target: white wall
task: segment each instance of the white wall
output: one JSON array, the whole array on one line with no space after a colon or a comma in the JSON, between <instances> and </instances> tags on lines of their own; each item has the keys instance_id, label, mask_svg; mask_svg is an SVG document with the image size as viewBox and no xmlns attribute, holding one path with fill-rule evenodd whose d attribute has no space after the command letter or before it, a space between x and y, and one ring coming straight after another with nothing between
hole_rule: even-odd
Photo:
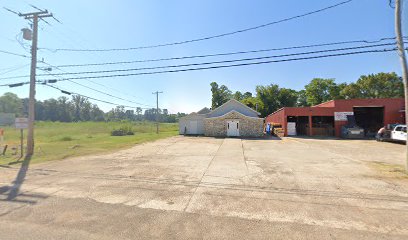
<instances>
[{"instance_id":1,"label":"white wall","mask_svg":"<svg viewBox=\"0 0 408 240\"><path fill-rule=\"evenodd\" d=\"M196 134L203 135L204 133L204 121L205 115L192 114L179 119L179 134L184 134L185 128L187 129L187 133L185 134ZM197 121L197 132L193 132L189 131L190 129L190 122L193 121Z\"/></svg>"}]
</instances>

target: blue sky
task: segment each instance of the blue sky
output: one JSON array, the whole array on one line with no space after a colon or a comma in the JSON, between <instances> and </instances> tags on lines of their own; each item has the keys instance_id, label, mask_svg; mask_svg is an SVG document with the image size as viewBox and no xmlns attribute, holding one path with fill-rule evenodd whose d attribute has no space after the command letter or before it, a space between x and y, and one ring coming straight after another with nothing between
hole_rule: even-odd
<instances>
[{"instance_id":1,"label":"blue sky","mask_svg":"<svg viewBox=\"0 0 408 240\"><path fill-rule=\"evenodd\" d=\"M41 21L39 35L39 47L50 48L125 48L181 41L219 34L254 26L308 12L340 2L342 0L288 0L284 1L270 0L207 0L203 1L175 0L170 1L160 0L133 1L129 0L92 0L86 1L72 0L68 1L0 0L0 6L23 12L33 11L29 4L50 10L63 23L60 24L51 19L47 19L51 26ZM110 87L108 89L84 79L77 82L117 96L150 105L155 105L155 96L151 93L157 90L165 92L160 95L160 108L168 108L170 112L192 112L211 105L210 82L215 81L219 84L225 84L232 90L255 92L256 85L278 84L283 87L299 90L313 78L335 78L337 83L356 81L360 75L381 72L401 72L397 52L376 54L358 55L252 66L212 70L102 79L92 80ZM355 0L340 7L299 19L247 32L206 41L174 46L133 51L93 53L84 52L76 53L42 50L38 51L38 58L54 65L137 60L273 48L363 39L372 40L394 36L394 10L389 7L388 0ZM0 8L0 50L29 55L16 39L21 29L28 26L27 21ZM145 67L232 59L244 57L255 57L277 54L273 52L193 60L173 61L125 65L63 69L69 72ZM0 53L0 77L16 76L29 74L29 59ZM133 104L106 96L67 82L60 82L56 86L89 96L121 104L129 105ZM61 96L61 92L42 86L37 86L37 99L43 100L48 98ZM28 85L17 88L0 87L0 94L10 91L22 97L28 97ZM111 105L95 102L105 111L111 109ZM27 79L14 79L12 80L0 80L0 83L11 83ZM17 71L3 73L11 68L27 65ZM404 33L408 33L406 17L403 26ZM279 51L285 54L304 50ZM53 73L60 72L54 68Z\"/></svg>"}]
</instances>

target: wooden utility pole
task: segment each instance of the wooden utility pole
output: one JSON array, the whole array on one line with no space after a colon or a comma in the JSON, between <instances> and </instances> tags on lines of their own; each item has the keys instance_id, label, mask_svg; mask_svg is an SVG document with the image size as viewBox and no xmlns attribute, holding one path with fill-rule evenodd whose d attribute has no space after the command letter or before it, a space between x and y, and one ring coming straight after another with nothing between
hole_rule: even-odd
<instances>
[{"instance_id":1,"label":"wooden utility pole","mask_svg":"<svg viewBox=\"0 0 408 240\"><path fill-rule=\"evenodd\" d=\"M153 92L152 94L156 94L156 104L157 102L156 109L156 132L158 135L159 131L159 110L158 101L159 97L158 97L160 93L164 93L163 92L155 91L157 92Z\"/></svg>"},{"instance_id":2,"label":"wooden utility pole","mask_svg":"<svg viewBox=\"0 0 408 240\"><path fill-rule=\"evenodd\" d=\"M46 10L38 12L26 13L23 14L19 13L18 15L27 19L33 20L33 32L32 36L31 61L30 84L29 98L28 111L28 122L27 145L27 149L26 156L27 158L31 157L34 153L34 132L35 110L35 90L36 76L37 54L38 30L38 23L39 19L50 17L54 16Z\"/></svg>"},{"instance_id":3,"label":"wooden utility pole","mask_svg":"<svg viewBox=\"0 0 408 240\"><path fill-rule=\"evenodd\" d=\"M403 0L395 0L395 28L396 36L398 51L400 57L402 68L402 76L404 84L405 104L405 119L407 126L408 124L408 70L405 50L404 45L402 32L401 25L402 21L401 17L402 13L402 8ZM408 140L407 138L406 147L406 170L408 173Z\"/></svg>"}]
</instances>

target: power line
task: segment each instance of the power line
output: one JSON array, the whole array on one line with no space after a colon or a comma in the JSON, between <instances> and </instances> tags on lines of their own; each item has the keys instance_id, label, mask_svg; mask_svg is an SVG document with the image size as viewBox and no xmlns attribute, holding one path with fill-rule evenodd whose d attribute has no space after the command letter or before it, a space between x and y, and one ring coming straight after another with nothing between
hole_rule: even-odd
<instances>
[{"instance_id":1,"label":"power line","mask_svg":"<svg viewBox=\"0 0 408 240\"><path fill-rule=\"evenodd\" d=\"M354 0L348 0L330 6L309 12L302 14L271 22L252 27L247 28L230 32L220 34L211 36L194 39L176 42L154 45L136 47L126 48L121 48L99 49L81 49L59 48L54 49L48 48L38 48L48 50L54 52L62 51L81 52L96 52L119 51L124 51L145 49L154 48L184 44L202 41L223 37L245 32L254 30L281 23L304 17L322 12L330 9L335 8L353 1Z\"/></svg>"},{"instance_id":2,"label":"power line","mask_svg":"<svg viewBox=\"0 0 408 240\"><path fill-rule=\"evenodd\" d=\"M153 106L141 103L126 99L110 94L99 90L85 85L71 80L67 80L70 82L75 84L86 88L102 94L118 99L124 101L140 105L142 106L153 107ZM54 67L56 66L54 66L43 61L41 62L49 66ZM56 77L58 77L58 75L54 74L49 74ZM45 72L45 70L41 69L39 70L41 70ZM58 69L61 71L63 70Z\"/></svg>"},{"instance_id":3,"label":"power line","mask_svg":"<svg viewBox=\"0 0 408 240\"><path fill-rule=\"evenodd\" d=\"M44 83L46 84L41 84L44 86L50 87L58 90L65 94L70 95L75 95L90 99L96 101L100 102L117 106L121 106L131 108L136 108L135 106L131 106L120 104L115 103L99 99L91 97L81 94L70 91L65 90L60 88L53 85L51 85ZM144 109L151 109L149 108L141 108Z\"/></svg>"},{"instance_id":4,"label":"power line","mask_svg":"<svg viewBox=\"0 0 408 240\"><path fill-rule=\"evenodd\" d=\"M75 84L86 88L102 94L118 99L124 101L140 105L142 106L153 107L153 106L145 104L144 104L130 100L126 99L116 96L113 95L99 90L93 88L80 83L74 82L76 81L68 80L70 82Z\"/></svg>"},{"instance_id":5,"label":"power line","mask_svg":"<svg viewBox=\"0 0 408 240\"><path fill-rule=\"evenodd\" d=\"M72 72L59 73L55 74L59 76L68 75L92 74L101 73L125 72L132 71L148 70L168 68L174 68L194 66L198 66L216 64L249 61L274 58L293 56L305 55L321 53L332 52L360 49L378 47L386 46L395 45L395 43L386 43L384 44L380 44L364 46L360 46L344 48L331 49L315 51L296 53L278 55L270 56L259 57L249 58L238 59L218 61L208 62L195 63L175 65L171 65L151 67L134 68L124 69L118 69L108 70L94 71ZM36 76L47 76L51 74L40 74Z\"/></svg>"},{"instance_id":6,"label":"power line","mask_svg":"<svg viewBox=\"0 0 408 240\"><path fill-rule=\"evenodd\" d=\"M15 71L19 70L30 65L31 64L25 64L23 65L11 68L8 68L8 70L0 73L0 75L2 75Z\"/></svg>"},{"instance_id":7,"label":"power line","mask_svg":"<svg viewBox=\"0 0 408 240\"><path fill-rule=\"evenodd\" d=\"M30 6L35 9L40 10L38 11L43 11L45 10L38 7L36 7L36 6L32 4L27 4ZM51 16L54 20L61 24L63 23L55 17L53 13L53 16Z\"/></svg>"},{"instance_id":8,"label":"power line","mask_svg":"<svg viewBox=\"0 0 408 240\"><path fill-rule=\"evenodd\" d=\"M358 43L365 43L369 44L374 43L378 43L387 40L395 40L395 37L390 37L386 38L382 38L378 40L371 41L367 40L357 40L337 42L318 44L307 45L277 48L263 49L257 50L241 51L222 53L209 54L188 56L176 57L168 58L148 59L144 60L122 61L115 62L93 63L80 64L76 64L56 65L60 68L77 67L96 66L111 65L124 64L136 63L153 62L174 60L178 60L189 59L210 57L225 56L243 54L254 53L275 51L295 49L308 48L328 46L347 44Z\"/></svg>"},{"instance_id":9,"label":"power line","mask_svg":"<svg viewBox=\"0 0 408 240\"><path fill-rule=\"evenodd\" d=\"M18 56L26 58L31 58L28 56L23 54L19 54L7 51L1 50L0 51L2 53L3 53L11 55Z\"/></svg>"},{"instance_id":10,"label":"power line","mask_svg":"<svg viewBox=\"0 0 408 240\"><path fill-rule=\"evenodd\" d=\"M47 81L35 81L41 85L44 85L61 91L62 93L70 95L76 95L91 99L97 101L101 102L118 106L122 106L132 108L136 108L135 106L131 106L120 104L115 103L104 100L98 99L81 94L65 90L62 89L58 87L51 85L48 84ZM19 87L28 84L30 84L30 82L19 82L15 83L1 84L0 87ZM145 106L149 106L151 108L140 108L143 109L151 109L155 107L149 105L145 105ZM80 85L83 86L85 85ZM138 104L141 105L143 104Z\"/></svg>"},{"instance_id":11,"label":"power line","mask_svg":"<svg viewBox=\"0 0 408 240\"><path fill-rule=\"evenodd\" d=\"M108 78L117 77L135 76L142 75L151 75L165 73L173 73L180 72L195 71L202 70L215 69L235 67L255 65L265 64L272 63L285 62L305 60L323 58L333 57L340 56L353 55L369 53L378 53L394 51L397 49L393 48L391 49L375 50L371 50L354 52L342 53L326 55L315 56L298 58L283 59L279 60L274 60L258 62L244 63L228 65L212 66L208 67L192 68L172 70L149 72L130 73L126 74L105 75L93 76L73 77L69 78L53 79L48 79L44 81L52 80L63 81L69 80L90 79Z\"/></svg>"},{"instance_id":12,"label":"power line","mask_svg":"<svg viewBox=\"0 0 408 240\"><path fill-rule=\"evenodd\" d=\"M29 82L18 82L16 83L11 83L5 84L1 84L0 87L10 87L10 88L14 87L18 87L31 83Z\"/></svg>"},{"instance_id":13,"label":"power line","mask_svg":"<svg viewBox=\"0 0 408 240\"><path fill-rule=\"evenodd\" d=\"M65 26L66 29L75 34L79 37L77 37L72 38L70 34L66 34L66 32L52 31L50 33L61 40L75 47L72 43L73 42L77 42L78 45L83 46L84 41L78 41L81 37L78 33L73 30L60 22L61 24ZM122 95L126 95L133 98L144 100L139 97L141 96L136 96L128 93L100 83L91 80L87 80L87 81L96 85L101 86L111 91L114 91L121 94ZM66 71L58 67L59 66L49 65L50 64L43 62L46 64L63 72L67 72ZM96 54L88 54L91 58L99 60L100 58L95 57L95 55ZM103 56L98 53L96 55L100 55L101 57ZM89 43L89 40L84 42ZM54 28L53 28L52 30L58 30ZM65 39L69 39L68 41ZM56 33L56 34L52 34L54 33Z\"/></svg>"},{"instance_id":14,"label":"power line","mask_svg":"<svg viewBox=\"0 0 408 240\"><path fill-rule=\"evenodd\" d=\"M138 98L140 99L141 98L121 91L106 85L93 81L89 79L86 80L96 85L98 85L110 90L112 90L121 94L123 94L131 97ZM147 105L145 106L149 106L151 105ZM145 104L140 104L143 105Z\"/></svg>"},{"instance_id":15,"label":"power line","mask_svg":"<svg viewBox=\"0 0 408 240\"><path fill-rule=\"evenodd\" d=\"M279 55L262 57L251 58L228 60L223 61L207 62L178 65L174 65L151 67L137 68L123 69L107 70L99 71L75 72L68 72L53 74L40 74L36 76L43 76L58 75L56 76L67 75L90 74L105 73L120 72L135 71L152 69L173 68L192 66L197 66L214 64L235 62L256 60L265 59L275 58L279 57L290 56L307 55L312 54L330 52L343 51L357 49L369 48L374 47L394 45L396 43L388 43L384 44L380 44L374 45L353 47L345 48L331 49L315 51L296 53ZM23 76L19 76L7 77L0 78L0 80L5 79L12 79L28 77L28 74ZM151 72L141 73L130 74L129 76L151 74ZM156 73L177 72L177 70L168 70L170 71L152 72L152 73ZM67 78L70 79L91 79L94 77L83 77L81 78ZM238 66L253 65L253 63L248 64L236 64L231 66ZM281 62L279 61L268 61L265 63L274 62ZM309 58L300 58L301 60ZM215 66L214 68L219 68L219 66ZM203 69L212 69L210 67ZM364 54L367 51L363 51ZM111 76L117 76L116 74ZM332 54L328 56L333 56ZM286 59L282 61L287 61ZM379 50L380 52L383 50Z\"/></svg>"},{"instance_id":16,"label":"power line","mask_svg":"<svg viewBox=\"0 0 408 240\"><path fill-rule=\"evenodd\" d=\"M10 12L19 16L21 13L17 12L5 7L2 8L5 9L5 10Z\"/></svg>"}]
</instances>

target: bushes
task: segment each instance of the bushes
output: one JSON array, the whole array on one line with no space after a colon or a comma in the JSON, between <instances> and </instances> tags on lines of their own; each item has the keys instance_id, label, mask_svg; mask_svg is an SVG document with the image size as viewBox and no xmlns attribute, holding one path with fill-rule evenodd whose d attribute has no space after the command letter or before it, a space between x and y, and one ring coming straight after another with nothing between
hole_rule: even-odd
<instances>
[{"instance_id":1,"label":"bushes","mask_svg":"<svg viewBox=\"0 0 408 240\"><path fill-rule=\"evenodd\" d=\"M65 136L63 137L62 137L58 140L63 141L71 141L74 139L70 136Z\"/></svg>"},{"instance_id":2,"label":"bushes","mask_svg":"<svg viewBox=\"0 0 408 240\"><path fill-rule=\"evenodd\" d=\"M119 136L134 135L134 131L132 126L130 125L126 125L128 126L122 126L118 129L113 129L111 132L111 136Z\"/></svg>"}]
</instances>

